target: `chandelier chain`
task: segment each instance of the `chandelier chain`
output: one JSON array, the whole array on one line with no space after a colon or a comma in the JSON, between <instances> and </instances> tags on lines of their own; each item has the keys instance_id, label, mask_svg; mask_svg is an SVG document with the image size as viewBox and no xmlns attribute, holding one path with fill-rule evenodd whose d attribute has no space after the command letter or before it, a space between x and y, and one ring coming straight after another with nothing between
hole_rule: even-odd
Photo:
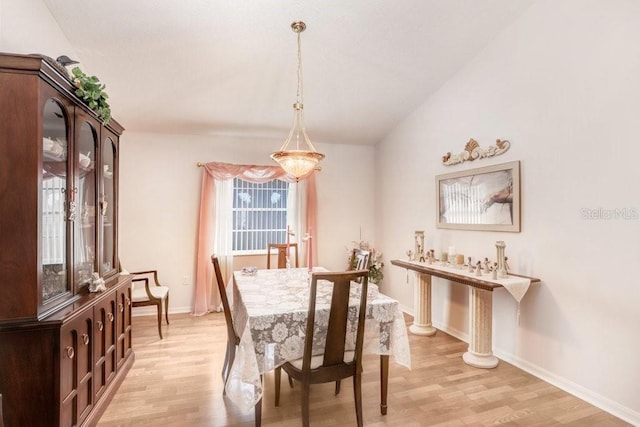
<instances>
[{"instance_id":1,"label":"chandelier chain","mask_svg":"<svg viewBox=\"0 0 640 427\"><path fill-rule=\"evenodd\" d=\"M303 85L302 66L301 43L301 32L297 32L297 48L298 52L297 57L297 78L298 82L297 91L296 102L302 104L303 104Z\"/></svg>"}]
</instances>

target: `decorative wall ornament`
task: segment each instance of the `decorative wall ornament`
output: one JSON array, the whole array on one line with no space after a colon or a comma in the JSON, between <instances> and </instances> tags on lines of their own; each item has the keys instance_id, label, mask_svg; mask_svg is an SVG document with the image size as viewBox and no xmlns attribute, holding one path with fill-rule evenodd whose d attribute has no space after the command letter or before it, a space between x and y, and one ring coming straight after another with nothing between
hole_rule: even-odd
<instances>
[{"instance_id":1,"label":"decorative wall ornament","mask_svg":"<svg viewBox=\"0 0 640 427\"><path fill-rule=\"evenodd\" d=\"M442 159L444 165L452 165L464 162L465 161L471 161L482 158L488 158L502 154L510 148L510 142L507 140L496 139L496 144L485 148L480 147L477 141L471 138L467 143L461 153L453 155L449 151Z\"/></svg>"}]
</instances>

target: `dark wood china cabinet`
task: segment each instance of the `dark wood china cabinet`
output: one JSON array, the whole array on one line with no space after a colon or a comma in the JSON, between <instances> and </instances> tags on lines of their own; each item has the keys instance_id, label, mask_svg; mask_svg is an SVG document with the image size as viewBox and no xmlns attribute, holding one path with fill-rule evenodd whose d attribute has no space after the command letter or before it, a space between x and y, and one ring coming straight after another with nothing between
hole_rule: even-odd
<instances>
[{"instance_id":1,"label":"dark wood china cabinet","mask_svg":"<svg viewBox=\"0 0 640 427\"><path fill-rule=\"evenodd\" d=\"M131 276L118 274L118 170L119 138L124 128L114 120L105 125L74 93L74 88L66 75L48 58L37 55L0 54L0 390L5 426L74 426L95 424L134 361L131 338ZM88 290L95 272L106 281L106 291L92 293Z\"/></svg>"}]
</instances>

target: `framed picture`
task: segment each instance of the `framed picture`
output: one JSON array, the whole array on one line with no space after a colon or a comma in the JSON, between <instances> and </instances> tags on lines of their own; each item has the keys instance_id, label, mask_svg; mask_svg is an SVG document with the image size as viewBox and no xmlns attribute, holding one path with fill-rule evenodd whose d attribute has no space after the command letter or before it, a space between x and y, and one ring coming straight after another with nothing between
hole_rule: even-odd
<instances>
[{"instance_id":1,"label":"framed picture","mask_svg":"<svg viewBox=\"0 0 640 427\"><path fill-rule=\"evenodd\" d=\"M520 162L517 161L485 167L440 175L436 176L437 206L437 228L495 231L520 232Z\"/></svg>"}]
</instances>

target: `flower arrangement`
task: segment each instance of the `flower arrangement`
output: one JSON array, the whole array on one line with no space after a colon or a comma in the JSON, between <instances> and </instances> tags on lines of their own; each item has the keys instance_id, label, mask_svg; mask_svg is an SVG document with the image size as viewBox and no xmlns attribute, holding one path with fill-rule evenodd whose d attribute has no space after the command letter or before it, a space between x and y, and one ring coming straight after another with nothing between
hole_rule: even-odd
<instances>
[{"instance_id":1,"label":"flower arrangement","mask_svg":"<svg viewBox=\"0 0 640 427\"><path fill-rule=\"evenodd\" d=\"M362 240L358 242L353 240L351 247L347 247L349 262L351 259L351 255L354 249L366 250L370 252L369 263L369 282L372 283L377 284L381 282L384 276L383 270L384 264L382 261L382 252L377 251L373 248L371 248L368 242Z\"/></svg>"}]
</instances>

